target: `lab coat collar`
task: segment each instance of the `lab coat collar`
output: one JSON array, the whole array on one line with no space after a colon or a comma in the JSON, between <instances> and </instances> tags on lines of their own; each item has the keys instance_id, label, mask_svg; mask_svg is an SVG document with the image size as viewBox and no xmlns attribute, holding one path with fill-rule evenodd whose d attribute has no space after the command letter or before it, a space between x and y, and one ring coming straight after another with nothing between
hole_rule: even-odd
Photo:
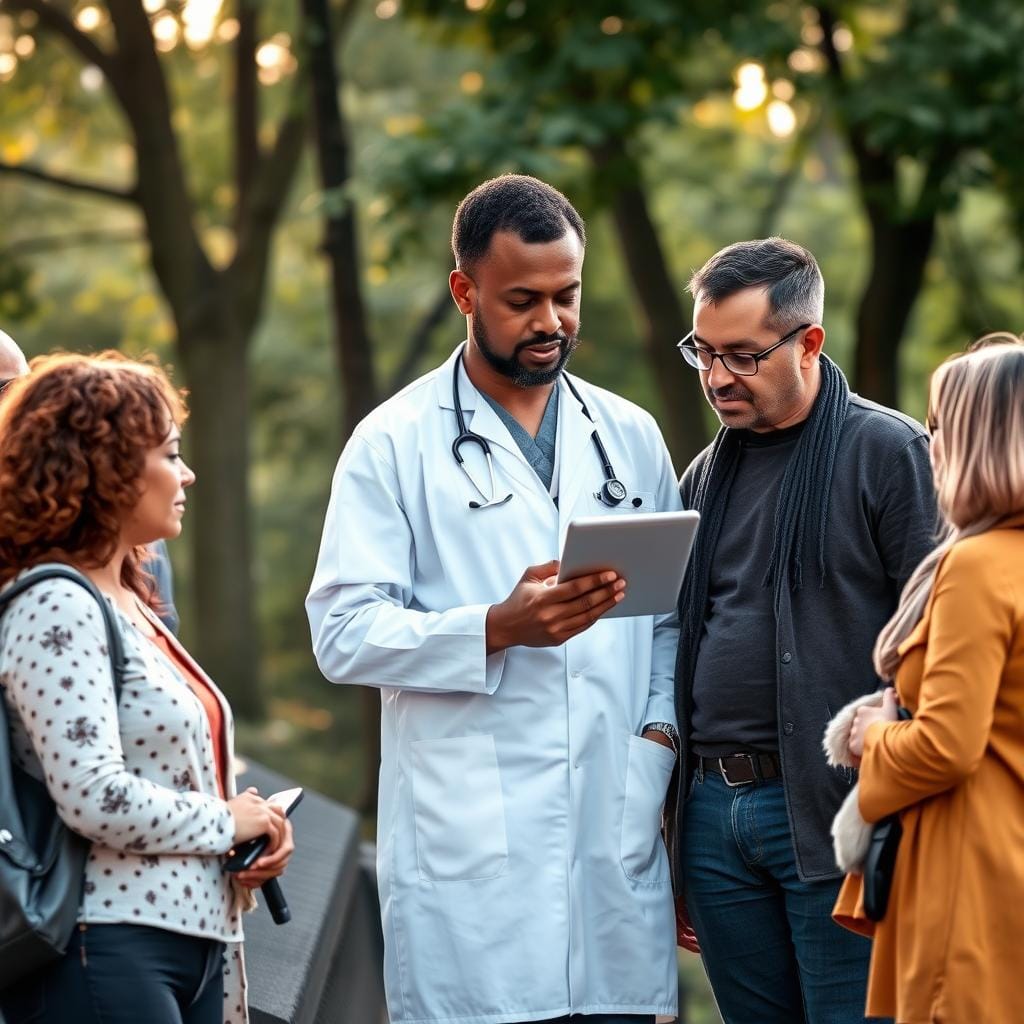
<instances>
[{"instance_id":1,"label":"lab coat collar","mask_svg":"<svg viewBox=\"0 0 1024 1024\"><path fill-rule=\"evenodd\" d=\"M456 361L466 341L457 346L445 362L435 372L435 391L438 404L441 408L454 411L454 404L452 390L452 375ZM464 413L475 411L478 405L489 406L469 379L463 364L459 369L459 396ZM561 408L568 402L587 424L591 422L583 415L580 404L569 390L564 372L559 379L558 385L560 389L559 401ZM591 401L587 402L587 408L596 425L600 418ZM579 391L581 382L574 376L573 381ZM560 411L560 425L562 415Z\"/></svg>"},{"instance_id":2,"label":"lab coat collar","mask_svg":"<svg viewBox=\"0 0 1024 1024\"><path fill-rule=\"evenodd\" d=\"M559 392L558 442L560 465L560 492L565 494L565 487L576 474L584 445L593 446L589 436L600 419L591 402L586 403L594 424L585 416L579 403L570 390L563 374L558 381ZM530 472L527 478L531 480L537 476L527 462L518 445L499 417L469 379L464 364L459 366L459 395L468 428L509 452ZM434 382L438 406L452 412L453 437L456 430L452 389L452 374L464 343L458 346L436 373ZM596 473L600 476L601 470L595 451L593 461ZM580 391L580 381L574 379L574 383ZM559 504L564 504L560 493Z\"/></svg>"},{"instance_id":3,"label":"lab coat collar","mask_svg":"<svg viewBox=\"0 0 1024 1024\"><path fill-rule=\"evenodd\" d=\"M518 445L502 421L468 378L464 364L460 364L458 368L459 394L467 428L487 439L487 441L508 451L534 475ZM435 379L438 403L442 409L451 410L452 435L453 439L458 433L452 389L452 376L463 345L459 345L439 369Z\"/></svg>"},{"instance_id":4,"label":"lab coat collar","mask_svg":"<svg viewBox=\"0 0 1024 1024\"><path fill-rule=\"evenodd\" d=\"M549 500L543 485L507 428L495 411L470 381L463 365L458 366L459 394L467 428L487 440L492 448L499 449L509 457L501 457L499 474L505 474L513 485L515 492L523 493L527 490L534 490ZM435 371L435 389L439 408L449 411L452 441L457 436L458 430L452 391L452 377L462 345L460 344L445 363ZM494 455L497 461L499 453L495 450Z\"/></svg>"}]
</instances>

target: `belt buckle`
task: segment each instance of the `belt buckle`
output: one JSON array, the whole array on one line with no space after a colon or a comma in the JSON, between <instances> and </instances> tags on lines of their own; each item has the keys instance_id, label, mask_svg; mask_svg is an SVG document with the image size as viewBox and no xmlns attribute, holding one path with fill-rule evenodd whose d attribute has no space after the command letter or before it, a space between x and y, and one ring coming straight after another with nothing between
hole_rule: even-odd
<instances>
[{"instance_id":1,"label":"belt buckle","mask_svg":"<svg viewBox=\"0 0 1024 1024\"><path fill-rule=\"evenodd\" d=\"M730 759L737 757L745 757L750 765L752 778L747 780L742 780L734 782L730 780L725 764L726 758L722 757L717 758L722 777L728 787L732 788L736 788L753 783L758 780L758 772L754 764L753 756L745 753L730 755Z\"/></svg>"}]
</instances>

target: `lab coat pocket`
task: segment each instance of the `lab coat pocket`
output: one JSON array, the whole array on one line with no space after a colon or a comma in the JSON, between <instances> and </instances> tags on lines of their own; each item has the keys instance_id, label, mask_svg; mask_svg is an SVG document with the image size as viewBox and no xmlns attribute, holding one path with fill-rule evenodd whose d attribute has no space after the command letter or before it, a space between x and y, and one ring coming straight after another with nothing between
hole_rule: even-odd
<instances>
[{"instance_id":1,"label":"lab coat pocket","mask_svg":"<svg viewBox=\"0 0 1024 1024\"><path fill-rule=\"evenodd\" d=\"M668 884L670 880L667 857L661 835L661 814L669 782L676 758L671 750L643 737L630 734L622 825L620 855L624 873L632 880L653 885Z\"/></svg>"},{"instance_id":2,"label":"lab coat pocket","mask_svg":"<svg viewBox=\"0 0 1024 1024\"><path fill-rule=\"evenodd\" d=\"M420 878L436 881L451 881L490 878L501 874L506 868L508 857L504 804L493 735L475 735L413 742L411 746L412 782L417 854Z\"/></svg>"},{"instance_id":3,"label":"lab coat pocket","mask_svg":"<svg viewBox=\"0 0 1024 1024\"><path fill-rule=\"evenodd\" d=\"M592 514L623 513L650 513L658 511L655 492L630 491L624 500L617 506L610 506L601 501L596 494L591 495L590 503L592 507Z\"/></svg>"}]
</instances>

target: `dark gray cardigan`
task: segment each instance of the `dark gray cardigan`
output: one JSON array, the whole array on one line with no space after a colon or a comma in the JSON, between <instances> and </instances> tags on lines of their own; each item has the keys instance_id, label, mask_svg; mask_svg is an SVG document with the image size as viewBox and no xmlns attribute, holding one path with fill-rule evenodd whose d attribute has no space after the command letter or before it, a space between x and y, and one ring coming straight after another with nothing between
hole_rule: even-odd
<instances>
[{"instance_id":1,"label":"dark gray cardigan","mask_svg":"<svg viewBox=\"0 0 1024 1024\"><path fill-rule=\"evenodd\" d=\"M826 550L827 577L821 587L816 568L806 573L803 588L784 595L776 626L779 743L789 817L799 875L805 880L838 876L828 829L853 779L826 765L821 743L826 724L848 701L879 686L872 664L872 650L879 631L895 609L901 589L915 567L934 545L937 519L926 433L913 419L851 394L831 487ZM685 822L680 830L683 797L690 785L686 758L682 774L668 800L670 855L676 869L680 844L685 841ZM689 740L691 690L676 675L676 708L684 752ZM684 508L693 508L693 494L709 447L692 462L679 482Z\"/></svg>"}]
</instances>

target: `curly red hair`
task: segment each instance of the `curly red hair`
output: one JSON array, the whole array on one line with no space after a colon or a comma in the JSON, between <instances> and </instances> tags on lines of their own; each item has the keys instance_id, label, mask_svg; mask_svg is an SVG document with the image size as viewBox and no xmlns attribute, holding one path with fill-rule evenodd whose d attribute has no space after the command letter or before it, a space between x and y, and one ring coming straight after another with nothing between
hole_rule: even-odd
<instances>
[{"instance_id":1,"label":"curly red hair","mask_svg":"<svg viewBox=\"0 0 1024 1024\"><path fill-rule=\"evenodd\" d=\"M0 405L0 584L11 579L21 570L46 561L69 562L88 569L107 565L118 547L124 515L136 505L142 493L141 481L147 452L163 443L174 424L182 424L187 415L183 393L175 389L162 369L153 361L134 361L113 350L90 356L62 353L33 359L30 374L8 385ZM150 598L138 550L125 559L121 580L142 596Z\"/></svg>"}]
</instances>

